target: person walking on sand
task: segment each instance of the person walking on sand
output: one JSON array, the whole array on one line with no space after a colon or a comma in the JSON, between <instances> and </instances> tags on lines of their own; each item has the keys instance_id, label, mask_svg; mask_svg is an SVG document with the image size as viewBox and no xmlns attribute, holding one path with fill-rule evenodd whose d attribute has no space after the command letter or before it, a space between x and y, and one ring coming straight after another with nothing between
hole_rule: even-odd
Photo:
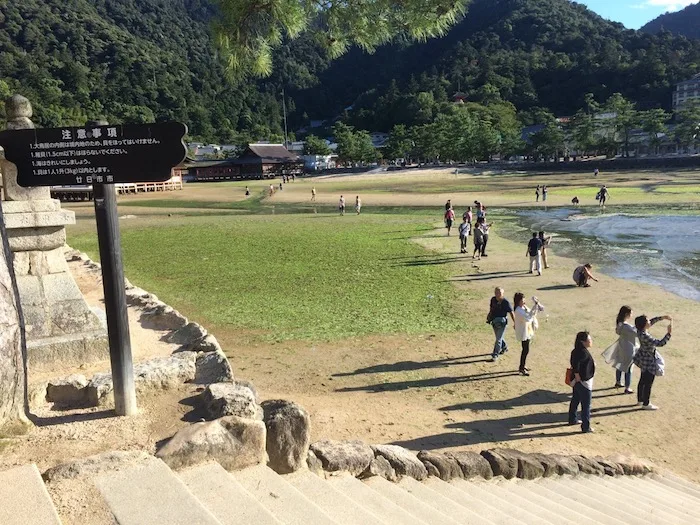
<instances>
[{"instance_id":1,"label":"person walking on sand","mask_svg":"<svg viewBox=\"0 0 700 525\"><path fill-rule=\"evenodd\" d=\"M466 211L464 212L463 217L463 218L467 220L467 221L471 226L473 218L472 210L471 206L468 206Z\"/></svg>"},{"instance_id":2,"label":"person walking on sand","mask_svg":"<svg viewBox=\"0 0 700 525\"><path fill-rule=\"evenodd\" d=\"M508 321L508 315L515 324L513 309L510 303L505 297L503 288L497 287L494 291L494 297L491 298L489 311L486 323L491 324L495 337L495 341L491 361L495 361L509 350L504 337Z\"/></svg>"},{"instance_id":3,"label":"person walking on sand","mask_svg":"<svg viewBox=\"0 0 700 525\"><path fill-rule=\"evenodd\" d=\"M471 224L467 220L466 216L463 216L463 222L459 225L460 248L460 253L464 254L467 253L467 247L469 232L470 234Z\"/></svg>"},{"instance_id":4,"label":"person walking on sand","mask_svg":"<svg viewBox=\"0 0 700 525\"><path fill-rule=\"evenodd\" d=\"M530 261L529 266L529 273L533 275L535 266L539 277L543 273L541 272L542 266L541 258L542 242L539 238L537 233L533 231L532 237L528 243L526 254L529 258Z\"/></svg>"},{"instance_id":5,"label":"person walking on sand","mask_svg":"<svg viewBox=\"0 0 700 525\"><path fill-rule=\"evenodd\" d=\"M450 236L451 229L453 225L455 217L454 209L450 208L445 212L444 220L445 222L445 226L447 229L447 235Z\"/></svg>"},{"instance_id":6,"label":"person walking on sand","mask_svg":"<svg viewBox=\"0 0 700 525\"><path fill-rule=\"evenodd\" d=\"M532 309L526 307L523 293L518 292L514 295L514 299L513 303L515 307L514 314L514 327L517 340L521 342L521 352L519 368L519 373L524 376L529 376L530 369L525 366L530 349L530 344L536 329L536 316L541 307L537 301Z\"/></svg>"},{"instance_id":7,"label":"person walking on sand","mask_svg":"<svg viewBox=\"0 0 700 525\"><path fill-rule=\"evenodd\" d=\"M250 196L250 191L248 186L246 186L245 189L245 194L246 198Z\"/></svg>"},{"instance_id":8,"label":"person walking on sand","mask_svg":"<svg viewBox=\"0 0 700 525\"><path fill-rule=\"evenodd\" d=\"M616 327L615 331L619 338L616 342L609 346L602 354L606 363L612 365L615 370L616 378L614 387L618 388L623 386L621 382L623 372L625 381L624 386L625 387L624 394L630 394L634 392L631 388L632 370L633 359L639 345L637 335L636 327L631 324L632 309L628 306L622 306L620 309L616 319Z\"/></svg>"},{"instance_id":9,"label":"person walking on sand","mask_svg":"<svg viewBox=\"0 0 700 525\"><path fill-rule=\"evenodd\" d=\"M542 256L542 262L545 269L549 269L548 260L548 248L552 240L552 236L545 236L545 231L538 231L538 237L542 243L542 248L541 252Z\"/></svg>"},{"instance_id":10,"label":"person walking on sand","mask_svg":"<svg viewBox=\"0 0 700 525\"><path fill-rule=\"evenodd\" d=\"M312 187L311 192L311 201L314 202L316 201L316 191L315 187Z\"/></svg>"},{"instance_id":11,"label":"person walking on sand","mask_svg":"<svg viewBox=\"0 0 700 525\"><path fill-rule=\"evenodd\" d=\"M542 188L542 198L543 202L546 202L547 199L548 189L546 185L545 184Z\"/></svg>"},{"instance_id":12,"label":"person walking on sand","mask_svg":"<svg viewBox=\"0 0 700 525\"><path fill-rule=\"evenodd\" d=\"M359 215L361 211L361 200L359 196L360 195L356 196L355 209L357 215Z\"/></svg>"},{"instance_id":13,"label":"person walking on sand","mask_svg":"<svg viewBox=\"0 0 700 525\"><path fill-rule=\"evenodd\" d=\"M339 207L339 212L341 216L345 214L345 200L343 196L341 195L339 200L338 209Z\"/></svg>"},{"instance_id":14,"label":"person walking on sand","mask_svg":"<svg viewBox=\"0 0 700 525\"><path fill-rule=\"evenodd\" d=\"M588 332L583 331L578 333L575 340L575 345L570 357L570 365L574 374L574 379L571 385L573 389L572 397L569 408L568 421L569 425L581 424L581 429L583 433L589 433L594 431L590 424L593 383L593 379L595 374L595 363L590 352L592 345L592 338ZM577 419L577 411L579 404L581 407L581 420Z\"/></svg>"},{"instance_id":15,"label":"person walking on sand","mask_svg":"<svg viewBox=\"0 0 700 525\"><path fill-rule=\"evenodd\" d=\"M272 197L274 193L275 189L273 185L274 184L270 184L269 189L269 196Z\"/></svg>"},{"instance_id":16,"label":"person walking on sand","mask_svg":"<svg viewBox=\"0 0 700 525\"><path fill-rule=\"evenodd\" d=\"M489 231L492 225L491 223L486 223L484 218L482 216L482 224L483 238L480 255L483 257L489 257L485 252L489 237Z\"/></svg>"},{"instance_id":17,"label":"person walking on sand","mask_svg":"<svg viewBox=\"0 0 700 525\"><path fill-rule=\"evenodd\" d=\"M535 193L536 198L536 202L539 202L540 194L540 187L541 186L537 185Z\"/></svg>"},{"instance_id":18,"label":"person walking on sand","mask_svg":"<svg viewBox=\"0 0 700 525\"><path fill-rule=\"evenodd\" d=\"M597 168L595 169L594 170L594 177L597 177L599 173L599 169Z\"/></svg>"},{"instance_id":19,"label":"person walking on sand","mask_svg":"<svg viewBox=\"0 0 700 525\"><path fill-rule=\"evenodd\" d=\"M480 260L482 249L484 232L482 227L484 222L483 218L481 218L476 220L476 226L473 230L472 233L474 240L473 239L474 244L473 259L479 258Z\"/></svg>"},{"instance_id":20,"label":"person walking on sand","mask_svg":"<svg viewBox=\"0 0 700 525\"><path fill-rule=\"evenodd\" d=\"M477 219L482 218L486 219L485 218L486 210L484 206L478 201L474 201L474 202L476 209L476 215Z\"/></svg>"},{"instance_id":21,"label":"person walking on sand","mask_svg":"<svg viewBox=\"0 0 700 525\"><path fill-rule=\"evenodd\" d=\"M599 193L599 205L600 207L604 207L607 200L608 200L609 196L609 192L606 186L604 185L600 188Z\"/></svg>"},{"instance_id":22,"label":"person walking on sand","mask_svg":"<svg viewBox=\"0 0 700 525\"><path fill-rule=\"evenodd\" d=\"M592 266L589 262L576 268L573 273L573 279L578 287L590 287L589 280L592 280L598 283L598 279L594 277L591 272Z\"/></svg>"},{"instance_id":23,"label":"person walking on sand","mask_svg":"<svg viewBox=\"0 0 700 525\"><path fill-rule=\"evenodd\" d=\"M663 375L663 360L657 351L657 347L666 345L671 338L672 330L672 318L668 316L657 317L650 320L643 315L635 318L635 326L637 330L640 346L634 357L634 364L640 369L641 375L637 389L637 399L643 410L658 410L659 407L650 403L651 391L654 380L657 375ZM661 339L656 339L648 332L649 328L661 320L668 320L669 322L666 335Z\"/></svg>"}]
</instances>

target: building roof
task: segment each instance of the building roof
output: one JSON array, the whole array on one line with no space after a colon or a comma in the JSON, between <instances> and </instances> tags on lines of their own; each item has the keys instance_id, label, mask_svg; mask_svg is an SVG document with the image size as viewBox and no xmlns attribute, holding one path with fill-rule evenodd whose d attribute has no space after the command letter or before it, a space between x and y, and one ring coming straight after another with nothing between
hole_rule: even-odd
<instances>
[{"instance_id":1,"label":"building roof","mask_svg":"<svg viewBox=\"0 0 700 525\"><path fill-rule=\"evenodd\" d=\"M240 157L234 160L234 164L276 164L299 163L304 161L295 154L290 152L282 144L250 144L241 155Z\"/></svg>"}]
</instances>

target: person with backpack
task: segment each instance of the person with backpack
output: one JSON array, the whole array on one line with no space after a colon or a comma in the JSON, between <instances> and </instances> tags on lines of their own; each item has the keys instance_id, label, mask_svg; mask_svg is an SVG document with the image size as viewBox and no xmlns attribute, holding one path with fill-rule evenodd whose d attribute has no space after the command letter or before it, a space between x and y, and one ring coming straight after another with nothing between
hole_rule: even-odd
<instances>
[{"instance_id":1,"label":"person with backpack","mask_svg":"<svg viewBox=\"0 0 700 525\"><path fill-rule=\"evenodd\" d=\"M445 224L445 225L447 229L447 235L450 236L451 229L453 225L455 217L454 209L450 208L445 212L444 218Z\"/></svg>"},{"instance_id":2,"label":"person with backpack","mask_svg":"<svg viewBox=\"0 0 700 525\"><path fill-rule=\"evenodd\" d=\"M599 206L603 207L608 199L609 197L609 192L606 186L604 184L600 189L598 194L599 196Z\"/></svg>"},{"instance_id":3,"label":"person with backpack","mask_svg":"<svg viewBox=\"0 0 700 525\"><path fill-rule=\"evenodd\" d=\"M534 272L533 268L536 267L537 272L540 277L542 267L541 258L542 242L539 238L537 232L533 232L527 248L526 255L530 257L529 272L531 274L535 273Z\"/></svg>"},{"instance_id":4,"label":"person with backpack","mask_svg":"<svg viewBox=\"0 0 700 525\"><path fill-rule=\"evenodd\" d=\"M573 391L569 409L568 420L569 425L581 424L581 429L583 433L590 433L594 431L590 424L593 383L593 379L595 374L595 363L590 352L592 345L592 338L588 332L584 331L578 333L575 340L575 345L570 356L570 366L574 374L574 378L571 384ZM577 411L579 404L581 407L581 420L577 419Z\"/></svg>"},{"instance_id":5,"label":"person with backpack","mask_svg":"<svg viewBox=\"0 0 700 525\"><path fill-rule=\"evenodd\" d=\"M467 253L466 247L467 247L468 238L471 228L471 224L467 220L466 214L462 222L459 227L460 247L460 253Z\"/></svg>"},{"instance_id":6,"label":"person with backpack","mask_svg":"<svg viewBox=\"0 0 700 525\"><path fill-rule=\"evenodd\" d=\"M651 392L653 383L657 375L663 375L663 360L657 351L657 347L666 345L671 338L672 330L672 318L668 316L657 317L650 320L644 315L635 318L635 325L640 343L640 347L634 357L634 364L641 370L641 376L638 384L637 393L638 404L641 404L643 410L658 410L659 407L650 403ZM654 338L648 331L650 327L662 320L668 320L669 322L666 335L661 339Z\"/></svg>"},{"instance_id":7,"label":"person with backpack","mask_svg":"<svg viewBox=\"0 0 700 525\"><path fill-rule=\"evenodd\" d=\"M495 341L491 361L496 361L500 355L502 355L508 351L508 347L504 337L508 321L508 315L515 324L513 309L510 303L505 297L503 288L497 287L494 292L494 297L491 298L489 312L487 316L487 323L491 325L495 336Z\"/></svg>"}]
</instances>

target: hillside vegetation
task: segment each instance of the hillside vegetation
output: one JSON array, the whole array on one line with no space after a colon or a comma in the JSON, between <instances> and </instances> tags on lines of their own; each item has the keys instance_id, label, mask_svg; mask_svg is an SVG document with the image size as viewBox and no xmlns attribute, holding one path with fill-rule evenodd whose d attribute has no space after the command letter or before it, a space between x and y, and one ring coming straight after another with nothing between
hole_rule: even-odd
<instances>
[{"instance_id":1,"label":"hillside vegetation","mask_svg":"<svg viewBox=\"0 0 700 525\"><path fill-rule=\"evenodd\" d=\"M217 14L210 0L0 0L0 96L19 91L33 101L38 126L82 124L88 119L103 117L114 123L177 119L189 124L191 138L221 142L244 142L250 139L281 140L282 126L281 89L285 87L291 129L307 125L310 119L335 117L351 106L345 121L361 129L387 131L397 124L413 125L433 121L438 104L451 100L456 91L477 104L513 103L523 123L537 122L541 107L558 114L570 114L582 106L586 92L601 100L618 91L642 108L669 106L672 84L697 72L700 66L700 42L664 32L656 36L626 29L621 25L606 21L579 4L563 0L472 0L466 18L442 38L415 45L397 41L370 55L356 49L333 63L322 46L308 34L287 42L275 51L272 75L261 81L230 81L215 50L209 24Z\"/></svg>"},{"instance_id":2,"label":"hillside vegetation","mask_svg":"<svg viewBox=\"0 0 700 525\"><path fill-rule=\"evenodd\" d=\"M661 15L641 28L641 31L653 34L659 33L661 31L668 31L675 34L697 39L700 39L700 2L675 12Z\"/></svg>"}]
</instances>

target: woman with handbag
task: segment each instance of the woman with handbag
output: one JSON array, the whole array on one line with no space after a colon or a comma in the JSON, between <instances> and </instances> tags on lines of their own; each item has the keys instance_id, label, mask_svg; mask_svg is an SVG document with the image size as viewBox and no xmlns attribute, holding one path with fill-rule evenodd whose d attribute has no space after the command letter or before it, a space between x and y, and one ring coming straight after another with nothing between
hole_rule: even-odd
<instances>
[{"instance_id":1,"label":"woman with handbag","mask_svg":"<svg viewBox=\"0 0 700 525\"><path fill-rule=\"evenodd\" d=\"M640 346L634 358L634 364L640 368L641 374L637 394L638 403L642 405L642 409L647 410L658 410L658 407L650 403L651 390L654 380L657 375L663 375L664 367L663 360L657 351L657 347L664 346L670 340L672 332L672 318L668 316L657 317L650 320L645 315L635 318L635 324L640 342ZM666 320L670 321L668 326L666 335L661 339L655 339L648 331L650 327L660 320Z\"/></svg>"},{"instance_id":2,"label":"woman with handbag","mask_svg":"<svg viewBox=\"0 0 700 525\"><path fill-rule=\"evenodd\" d=\"M628 306L622 306L620 309L616 319L616 333L620 338L604 351L602 355L606 362L616 369L616 377L615 388L623 386L621 382L623 372L625 381L624 386L625 387L624 394L630 394L634 392L631 388L632 369L633 359L639 345L637 337L637 330L630 322L632 314L632 309Z\"/></svg>"},{"instance_id":3,"label":"woman with handbag","mask_svg":"<svg viewBox=\"0 0 700 525\"><path fill-rule=\"evenodd\" d=\"M519 373L524 376L529 376L530 369L526 368L526 361L529 353L531 340L537 327L536 315L541 308L537 301L531 310L525 305L523 293L518 292L514 296L514 326L516 337L521 343L522 348L519 369Z\"/></svg>"},{"instance_id":4,"label":"woman with handbag","mask_svg":"<svg viewBox=\"0 0 700 525\"><path fill-rule=\"evenodd\" d=\"M574 376L571 385L573 389L572 399L570 403L568 419L570 425L581 423L581 430L585 433L589 433L594 431L590 425L593 382L593 378L595 374L595 363L590 352L592 345L592 338L588 332L584 331L577 334L575 342L575 346L571 353L570 364ZM577 419L576 415L579 404L581 407L581 420Z\"/></svg>"}]
</instances>

